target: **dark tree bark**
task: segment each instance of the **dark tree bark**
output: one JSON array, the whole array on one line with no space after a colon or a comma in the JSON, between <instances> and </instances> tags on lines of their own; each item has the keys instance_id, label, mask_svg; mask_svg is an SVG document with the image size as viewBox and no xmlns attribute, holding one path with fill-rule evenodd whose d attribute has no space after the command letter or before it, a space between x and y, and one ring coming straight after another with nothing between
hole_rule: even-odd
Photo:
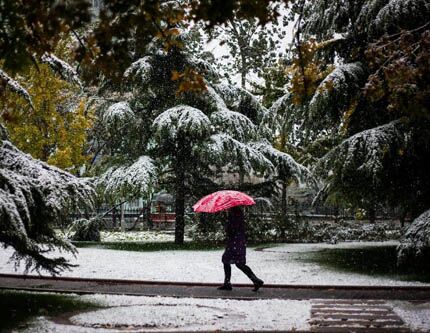
<instances>
[{"instance_id":1,"label":"dark tree bark","mask_svg":"<svg viewBox=\"0 0 430 333\"><path fill-rule=\"evenodd\" d=\"M185 166L185 160L187 157L185 153L186 151L184 144L178 144L177 150L175 172L175 196L176 194L175 203L175 212L176 216L175 221L175 244L184 244L184 234L185 222L184 218L185 212Z\"/></svg>"},{"instance_id":2,"label":"dark tree bark","mask_svg":"<svg viewBox=\"0 0 430 333\"><path fill-rule=\"evenodd\" d=\"M287 227L288 221L288 217L287 212L288 214L287 199L287 184L284 180L282 183L281 206L281 237L283 241L285 238L285 232L288 226Z\"/></svg>"},{"instance_id":3,"label":"dark tree bark","mask_svg":"<svg viewBox=\"0 0 430 333\"><path fill-rule=\"evenodd\" d=\"M368 210L368 215L370 223L375 223L376 221L376 209L374 205L371 205Z\"/></svg>"}]
</instances>

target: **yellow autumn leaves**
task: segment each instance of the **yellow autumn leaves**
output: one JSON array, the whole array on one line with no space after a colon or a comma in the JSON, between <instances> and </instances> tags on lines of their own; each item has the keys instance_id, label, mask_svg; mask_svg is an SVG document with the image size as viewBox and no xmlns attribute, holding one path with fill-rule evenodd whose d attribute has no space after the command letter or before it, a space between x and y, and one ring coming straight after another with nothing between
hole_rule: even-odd
<instances>
[{"instance_id":1,"label":"yellow autumn leaves","mask_svg":"<svg viewBox=\"0 0 430 333\"><path fill-rule=\"evenodd\" d=\"M11 141L20 149L36 158L76 174L80 168L88 162L89 158L87 152L87 133L93 122L93 111L89 109L85 98L79 96L79 89L62 79L45 64L39 64L31 67L19 77L19 81L27 90L32 97L34 109L30 108L26 101L12 92L6 91L0 100L0 121L7 127Z\"/></svg>"}]
</instances>

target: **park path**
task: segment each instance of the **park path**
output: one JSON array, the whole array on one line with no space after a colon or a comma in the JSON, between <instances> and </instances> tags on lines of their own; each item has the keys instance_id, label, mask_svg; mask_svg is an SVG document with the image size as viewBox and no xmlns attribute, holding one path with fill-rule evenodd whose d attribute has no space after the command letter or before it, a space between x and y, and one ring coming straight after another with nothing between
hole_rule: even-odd
<instances>
[{"instance_id":1,"label":"park path","mask_svg":"<svg viewBox=\"0 0 430 333\"><path fill-rule=\"evenodd\" d=\"M248 299L357 299L415 300L430 301L430 286L350 286L310 285L266 285L257 292L253 292L251 284L235 284L233 291L220 291L216 289L217 284L209 283L151 281L128 280L98 279L36 276L8 274L0 274L0 288L7 289L16 289L36 291L49 291L65 293L88 294L113 294L143 296L163 296L205 298Z\"/></svg>"},{"instance_id":2,"label":"park path","mask_svg":"<svg viewBox=\"0 0 430 333\"><path fill-rule=\"evenodd\" d=\"M257 292L252 292L252 286L247 284L235 284L233 291L220 291L216 289L217 285L212 283L173 282L124 280L75 278L67 277L51 277L8 274L0 274L0 289L6 289L83 294L98 294L148 296L157 296L193 298L251 300L275 299L286 300L310 300L310 310L309 325L310 332L376 332L384 333L391 332L395 333L412 332L402 318L394 312L390 301L397 300L409 301L413 303L430 303L430 286L344 286L266 285Z\"/></svg>"}]
</instances>

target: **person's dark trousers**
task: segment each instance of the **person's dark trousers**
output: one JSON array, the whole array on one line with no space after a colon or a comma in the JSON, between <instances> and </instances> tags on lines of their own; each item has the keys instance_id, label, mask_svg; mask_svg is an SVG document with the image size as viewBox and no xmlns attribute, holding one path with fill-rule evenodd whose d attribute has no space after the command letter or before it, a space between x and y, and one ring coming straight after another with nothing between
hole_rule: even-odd
<instances>
[{"instance_id":1,"label":"person's dark trousers","mask_svg":"<svg viewBox=\"0 0 430 333\"><path fill-rule=\"evenodd\" d=\"M224 271L225 275L224 284L221 286L217 288L220 290L232 290L231 281L230 283L231 277L231 265L229 264L225 264L224 262Z\"/></svg>"},{"instance_id":2,"label":"person's dark trousers","mask_svg":"<svg viewBox=\"0 0 430 333\"><path fill-rule=\"evenodd\" d=\"M256 276L250 268L250 267L245 264L236 264L237 267L248 276L249 279L253 282L254 286L254 291L258 291L258 289L265 283L260 279L256 277ZM225 276L224 285L218 288L218 289L223 290L232 290L231 281L230 283L231 277L231 265L229 264L224 264L224 270Z\"/></svg>"},{"instance_id":3,"label":"person's dark trousers","mask_svg":"<svg viewBox=\"0 0 430 333\"><path fill-rule=\"evenodd\" d=\"M224 264L224 268L225 278L224 282L225 284L229 284L231 279L231 265L229 264Z\"/></svg>"},{"instance_id":4,"label":"person's dark trousers","mask_svg":"<svg viewBox=\"0 0 430 333\"><path fill-rule=\"evenodd\" d=\"M249 279L253 282L254 286L254 291L257 291L264 283L262 280L257 277L256 276L253 272L250 267L245 264L236 264L236 265L240 270L246 274Z\"/></svg>"}]
</instances>

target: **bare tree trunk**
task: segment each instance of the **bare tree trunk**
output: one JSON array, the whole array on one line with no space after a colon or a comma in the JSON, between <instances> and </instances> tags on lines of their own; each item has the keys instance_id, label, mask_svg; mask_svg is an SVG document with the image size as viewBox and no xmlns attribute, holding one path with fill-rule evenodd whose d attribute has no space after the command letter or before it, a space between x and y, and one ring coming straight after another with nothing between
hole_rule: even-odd
<instances>
[{"instance_id":1,"label":"bare tree trunk","mask_svg":"<svg viewBox=\"0 0 430 333\"><path fill-rule=\"evenodd\" d=\"M244 89L246 89L246 74L247 74L244 69L242 69L241 74L241 87ZM244 61L246 60L241 60Z\"/></svg>"},{"instance_id":2,"label":"bare tree trunk","mask_svg":"<svg viewBox=\"0 0 430 333\"><path fill-rule=\"evenodd\" d=\"M116 212L117 214L116 206L114 206L112 210L112 225L115 230L116 228Z\"/></svg>"},{"instance_id":3,"label":"bare tree trunk","mask_svg":"<svg viewBox=\"0 0 430 333\"><path fill-rule=\"evenodd\" d=\"M407 211L406 209L402 209L399 217L400 225L402 230L404 229L406 217L407 215Z\"/></svg>"},{"instance_id":4,"label":"bare tree trunk","mask_svg":"<svg viewBox=\"0 0 430 333\"><path fill-rule=\"evenodd\" d=\"M176 187L175 210L176 215L175 226L175 244L184 244L184 232L185 224L184 217L185 205L184 177L184 173L181 167L177 172L176 181Z\"/></svg>"},{"instance_id":5,"label":"bare tree trunk","mask_svg":"<svg viewBox=\"0 0 430 333\"><path fill-rule=\"evenodd\" d=\"M185 212L185 165L184 160L185 156L184 151L185 150L184 145L179 144L178 147L176 159L176 172L175 187L176 191L175 206L175 212L176 216L175 223L175 244L184 244L184 234L185 222L184 218Z\"/></svg>"},{"instance_id":6,"label":"bare tree trunk","mask_svg":"<svg viewBox=\"0 0 430 333\"><path fill-rule=\"evenodd\" d=\"M375 223L376 221L376 210L374 205L372 205L369 207L368 214L370 223Z\"/></svg>"},{"instance_id":7,"label":"bare tree trunk","mask_svg":"<svg viewBox=\"0 0 430 333\"><path fill-rule=\"evenodd\" d=\"M284 180L282 183L281 206L281 236L284 241L285 237L285 231L287 228L288 220L288 216L287 197L287 184Z\"/></svg>"},{"instance_id":8,"label":"bare tree trunk","mask_svg":"<svg viewBox=\"0 0 430 333\"><path fill-rule=\"evenodd\" d=\"M126 231L125 221L124 214L124 203L122 203L120 207L120 219L121 231Z\"/></svg>"}]
</instances>

